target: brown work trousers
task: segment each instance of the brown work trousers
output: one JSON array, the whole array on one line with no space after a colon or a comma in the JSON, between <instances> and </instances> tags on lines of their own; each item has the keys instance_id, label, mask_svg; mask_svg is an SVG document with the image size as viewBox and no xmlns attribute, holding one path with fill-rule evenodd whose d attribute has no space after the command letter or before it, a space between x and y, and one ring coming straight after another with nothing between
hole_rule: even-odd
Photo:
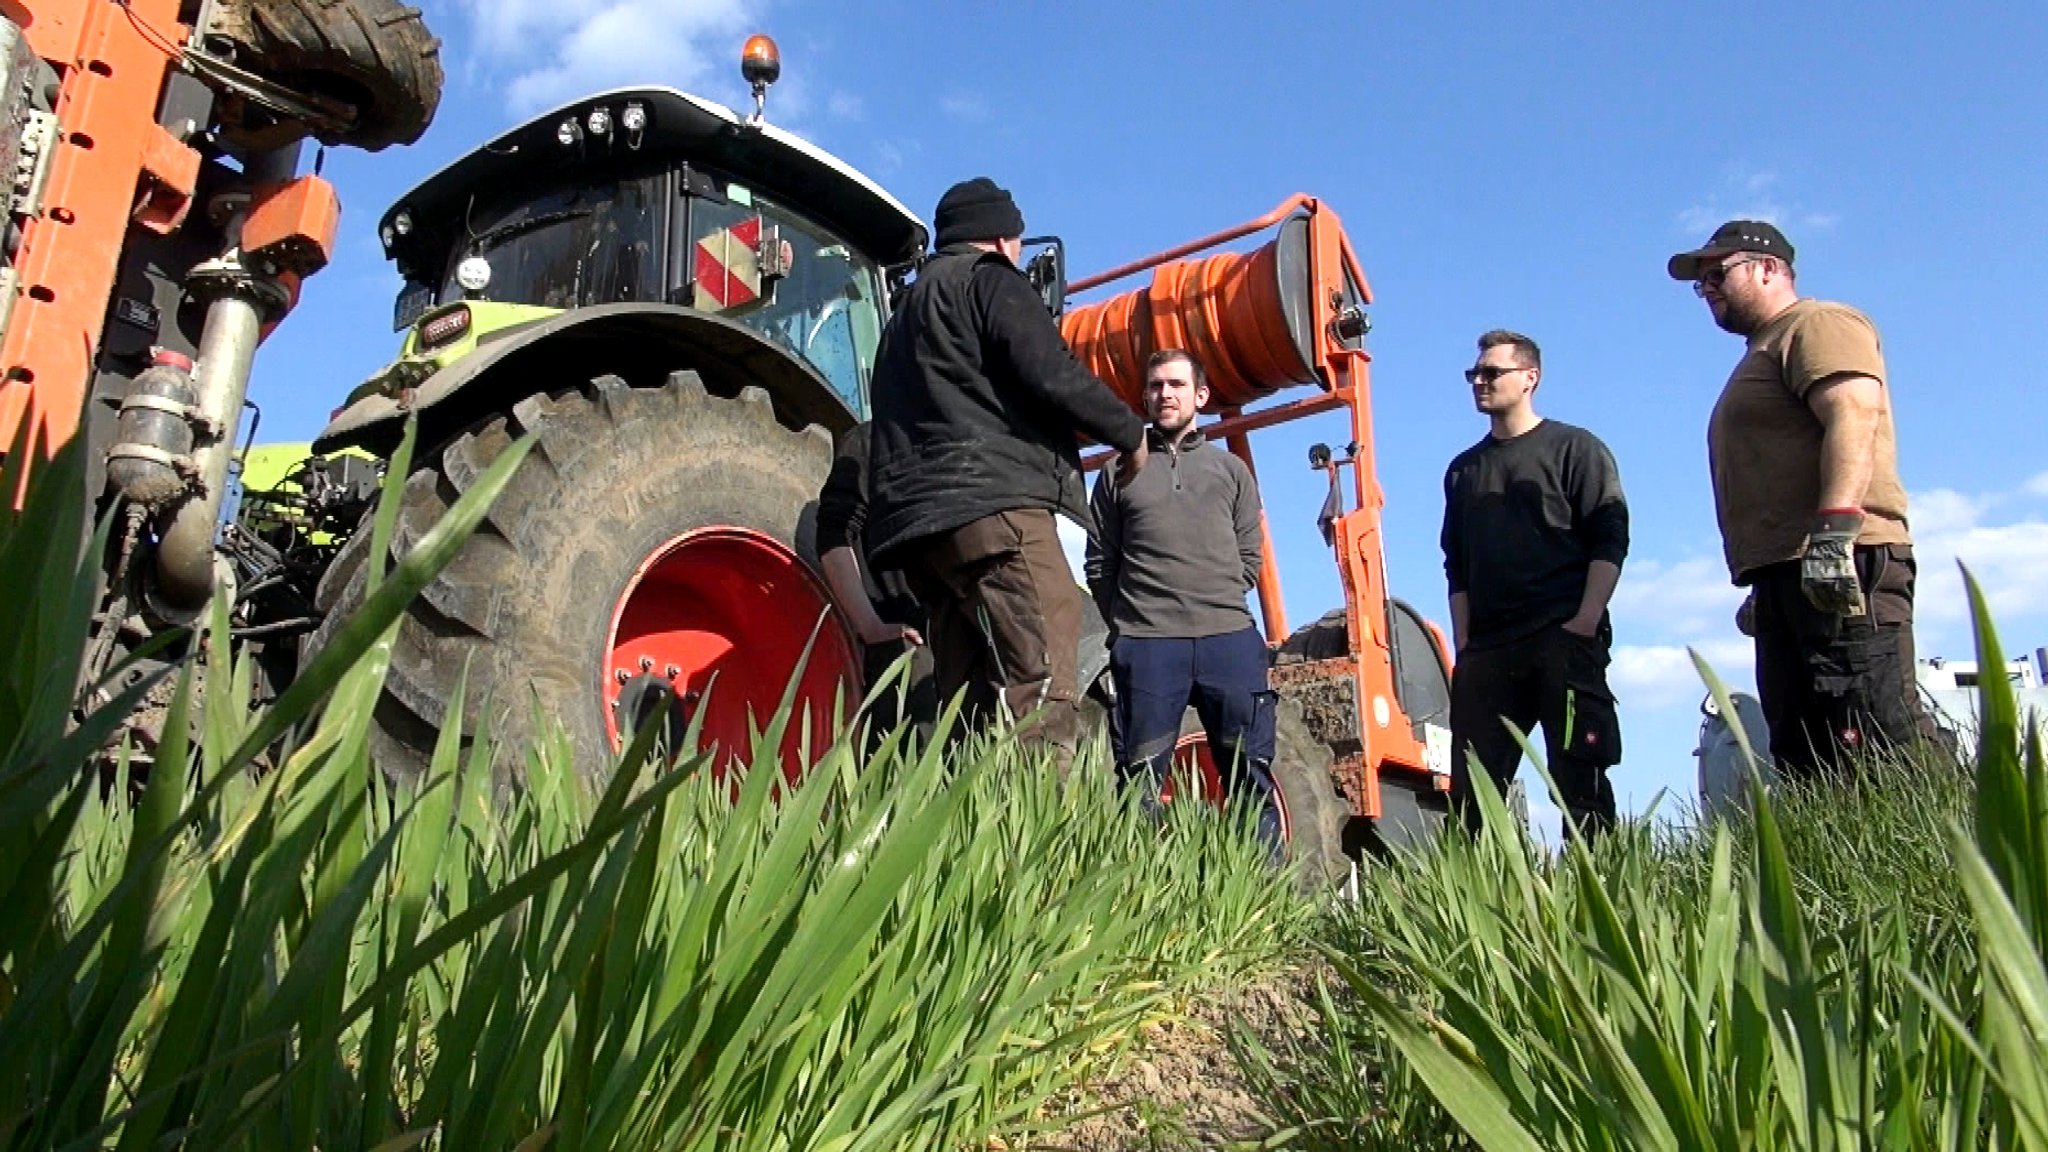
<instances>
[{"instance_id":1,"label":"brown work trousers","mask_svg":"<svg viewBox=\"0 0 2048 1152\"><path fill-rule=\"evenodd\" d=\"M927 637L934 658L936 687L943 702L964 691L969 722L985 726L1002 720L1031 722L1023 737L1054 746L1064 767L1070 760L1079 736L1077 655L1082 622L1082 602L1057 535L1053 513L1029 508L986 517L910 545L901 569L930 616Z\"/></svg>"}]
</instances>

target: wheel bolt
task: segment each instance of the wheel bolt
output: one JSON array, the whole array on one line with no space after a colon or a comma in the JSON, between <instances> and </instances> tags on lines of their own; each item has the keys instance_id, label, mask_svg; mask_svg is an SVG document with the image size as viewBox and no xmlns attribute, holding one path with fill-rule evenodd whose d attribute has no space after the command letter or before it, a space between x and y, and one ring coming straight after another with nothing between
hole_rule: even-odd
<instances>
[{"instance_id":1,"label":"wheel bolt","mask_svg":"<svg viewBox=\"0 0 2048 1152\"><path fill-rule=\"evenodd\" d=\"M615 672L616 681L623 686L629 679L629 673L627 669L623 668L619 668Z\"/></svg>"},{"instance_id":2,"label":"wheel bolt","mask_svg":"<svg viewBox=\"0 0 2048 1152\"><path fill-rule=\"evenodd\" d=\"M673 663L666 665L665 672L667 679L674 680L680 675L680 668Z\"/></svg>"},{"instance_id":3,"label":"wheel bolt","mask_svg":"<svg viewBox=\"0 0 2048 1152\"><path fill-rule=\"evenodd\" d=\"M654 660L650 657L644 656L639 659L639 668L644 672L651 671L654 666Z\"/></svg>"}]
</instances>

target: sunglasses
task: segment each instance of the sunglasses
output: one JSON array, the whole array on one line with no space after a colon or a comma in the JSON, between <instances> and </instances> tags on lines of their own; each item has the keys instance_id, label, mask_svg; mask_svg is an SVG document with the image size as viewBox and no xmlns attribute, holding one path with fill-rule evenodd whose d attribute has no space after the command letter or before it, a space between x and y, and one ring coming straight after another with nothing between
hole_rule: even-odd
<instances>
[{"instance_id":1,"label":"sunglasses","mask_svg":"<svg viewBox=\"0 0 2048 1152\"><path fill-rule=\"evenodd\" d=\"M1499 367L1483 365L1465 371L1463 375L1468 384L1477 385L1489 385L1504 375L1530 370L1523 367Z\"/></svg>"},{"instance_id":2,"label":"sunglasses","mask_svg":"<svg viewBox=\"0 0 2048 1152\"><path fill-rule=\"evenodd\" d=\"M1734 270L1743 266L1760 262L1770 257L1758 256L1732 262L1726 265L1714 267L1700 272L1695 278L1694 289L1696 294L1709 287L1719 288Z\"/></svg>"}]
</instances>

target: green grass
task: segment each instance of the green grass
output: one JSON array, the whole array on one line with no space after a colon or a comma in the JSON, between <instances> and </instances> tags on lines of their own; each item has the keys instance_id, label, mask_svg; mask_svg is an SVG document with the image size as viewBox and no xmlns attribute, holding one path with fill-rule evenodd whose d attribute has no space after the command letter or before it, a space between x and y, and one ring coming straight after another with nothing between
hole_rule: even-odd
<instances>
[{"instance_id":1,"label":"green grass","mask_svg":"<svg viewBox=\"0 0 2048 1152\"><path fill-rule=\"evenodd\" d=\"M526 750L528 788L508 790L490 778L491 742L451 728L418 785L389 786L368 760L368 724L404 604L460 546L523 453L515 448L392 570L296 683L268 710L249 707L251 669L224 648L225 607L186 643L166 739L132 804L121 786L104 796L90 765L148 680L88 716L72 712L94 589L74 452L39 473L23 512L0 511L0 587L33 589L34 614L0 638L0 1147L23 1148L863 1149L963 1147L1049 1125L1043 1106L1112 1060L1171 995L1268 965L1302 938L1309 911L1242 825L1181 805L1161 828L1114 800L1098 758L1063 787L1043 760L1003 739L973 740L950 752L890 740L866 758L853 738L825 750L801 787L779 788L775 771L716 778L700 756L672 760L645 733L598 786L577 779L559 738ZM787 707L756 744L772 765ZM389 491L375 531L391 532Z\"/></svg>"},{"instance_id":2,"label":"green grass","mask_svg":"<svg viewBox=\"0 0 2048 1152\"><path fill-rule=\"evenodd\" d=\"M1999 681L1985 692L1983 755L1972 771L1925 753L1872 764L1860 783L1784 789L1758 804L1752 817L1690 833L1636 825L1588 850L1575 844L1553 859L1539 854L1499 818L1485 835L1370 874L1364 903L1329 920L1321 935L1340 984L1323 1008L1321 1038L1271 1051L1242 1036L1238 1045L1269 1107L1298 1126L1301 1147L1548 1149L2048 1149L2048 780L2037 744L2022 750L2011 697ZM1973 583L1981 660L1999 667L1996 637Z\"/></svg>"}]
</instances>

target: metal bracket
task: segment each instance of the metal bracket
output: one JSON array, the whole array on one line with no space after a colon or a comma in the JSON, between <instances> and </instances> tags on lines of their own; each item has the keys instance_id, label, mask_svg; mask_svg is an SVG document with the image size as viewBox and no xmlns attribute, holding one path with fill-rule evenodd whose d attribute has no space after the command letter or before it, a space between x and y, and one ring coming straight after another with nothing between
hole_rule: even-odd
<instances>
[{"instance_id":1,"label":"metal bracket","mask_svg":"<svg viewBox=\"0 0 2048 1152\"><path fill-rule=\"evenodd\" d=\"M124 442L109 448L106 454L109 459L129 458L153 462L170 468L187 481L197 482L201 480L199 469L190 456L175 455L151 446ZM158 407L155 405L136 405L140 407Z\"/></svg>"},{"instance_id":2,"label":"metal bracket","mask_svg":"<svg viewBox=\"0 0 2048 1152\"><path fill-rule=\"evenodd\" d=\"M220 89L250 100L272 112L281 114L319 132L337 135L355 123L356 111L345 104L323 97L300 94L240 67L193 44L187 44L181 62L188 71Z\"/></svg>"}]
</instances>

